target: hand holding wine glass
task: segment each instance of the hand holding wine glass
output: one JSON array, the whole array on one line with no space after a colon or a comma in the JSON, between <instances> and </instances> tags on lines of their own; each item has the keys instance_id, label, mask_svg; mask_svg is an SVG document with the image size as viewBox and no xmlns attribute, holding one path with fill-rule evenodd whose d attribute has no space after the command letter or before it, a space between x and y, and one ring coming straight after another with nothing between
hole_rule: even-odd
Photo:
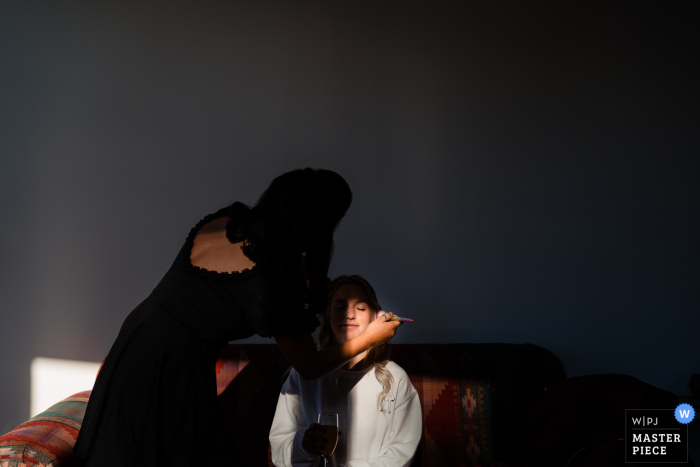
<instances>
[{"instance_id":1,"label":"hand holding wine glass","mask_svg":"<svg viewBox=\"0 0 700 467\"><path fill-rule=\"evenodd\" d=\"M325 446L327 439L325 436L326 429L317 423L312 423L305 431L301 443L304 450L308 453L314 455L320 455L322 450Z\"/></svg>"},{"instance_id":2,"label":"hand holding wine glass","mask_svg":"<svg viewBox=\"0 0 700 467\"><path fill-rule=\"evenodd\" d=\"M324 467L327 467L327 458L331 456L335 450L338 440L338 414L329 412L320 412L318 418L318 423L322 429L322 436L325 442L321 443L324 447L319 451L324 460Z\"/></svg>"}]
</instances>

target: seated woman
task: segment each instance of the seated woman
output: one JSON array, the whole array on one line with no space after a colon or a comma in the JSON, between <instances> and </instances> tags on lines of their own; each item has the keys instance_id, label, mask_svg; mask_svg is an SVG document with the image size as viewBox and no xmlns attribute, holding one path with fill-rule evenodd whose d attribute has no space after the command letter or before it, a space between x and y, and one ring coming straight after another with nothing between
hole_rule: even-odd
<instances>
[{"instance_id":1,"label":"seated woman","mask_svg":"<svg viewBox=\"0 0 700 467\"><path fill-rule=\"evenodd\" d=\"M384 343L373 347L355 357L338 370L319 379L305 380L292 370L281 391L270 435L272 461L275 466L317 466L321 460L319 456L326 440L322 427L316 423L320 412L337 412L340 435L335 451L328 461L330 467L409 466L420 441L422 429L422 415L418 396L405 371L388 358L389 352L388 344ZM330 299L321 320L317 347L322 348L345 342L363 333L380 308L374 290L366 280L357 275L347 276L343 275L336 278L331 284Z\"/></svg>"}]
</instances>

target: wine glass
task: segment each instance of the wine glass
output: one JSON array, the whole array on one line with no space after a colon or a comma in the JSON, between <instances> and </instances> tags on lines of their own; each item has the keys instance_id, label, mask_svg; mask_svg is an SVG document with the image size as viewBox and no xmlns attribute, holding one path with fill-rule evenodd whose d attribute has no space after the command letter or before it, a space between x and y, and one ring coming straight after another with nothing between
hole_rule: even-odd
<instances>
[{"instance_id":1,"label":"wine glass","mask_svg":"<svg viewBox=\"0 0 700 467\"><path fill-rule=\"evenodd\" d=\"M320 453L324 460L324 467L327 467L327 458L332 455L337 445L338 437L338 414L330 412L321 412L318 416L318 424L325 428L326 432L321 434L327 441Z\"/></svg>"}]
</instances>

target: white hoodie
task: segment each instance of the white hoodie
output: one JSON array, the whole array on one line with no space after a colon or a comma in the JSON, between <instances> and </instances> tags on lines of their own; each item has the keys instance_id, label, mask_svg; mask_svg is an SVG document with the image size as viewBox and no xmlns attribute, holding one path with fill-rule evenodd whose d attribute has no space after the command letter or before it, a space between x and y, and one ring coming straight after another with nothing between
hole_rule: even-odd
<instances>
[{"instance_id":1,"label":"white hoodie","mask_svg":"<svg viewBox=\"0 0 700 467\"><path fill-rule=\"evenodd\" d=\"M338 414L340 435L335 452L328 460L328 465L334 467L401 467L410 465L420 440L422 429L422 417L419 398L406 373L400 366L390 361L386 367L393 376L394 382L382 409L377 406L377 397L383 388L376 378L373 366L361 371L337 370L317 380L302 380L294 369L282 388L270 434L272 461L276 467L312 467L323 465L320 456L309 455L301 446L305 430L313 423L317 423L319 412L333 412Z\"/></svg>"}]
</instances>

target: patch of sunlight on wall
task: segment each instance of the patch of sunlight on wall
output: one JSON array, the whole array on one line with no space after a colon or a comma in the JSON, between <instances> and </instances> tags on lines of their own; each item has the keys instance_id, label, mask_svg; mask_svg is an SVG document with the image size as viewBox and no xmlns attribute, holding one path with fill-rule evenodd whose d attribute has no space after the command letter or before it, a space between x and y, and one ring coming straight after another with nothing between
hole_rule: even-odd
<instances>
[{"instance_id":1,"label":"patch of sunlight on wall","mask_svg":"<svg viewBox=\"0 0 700 467\"><path fill-rule=\"evenodd\" d=\"M46 358L36 357L31 364L31 393L30 418L46 410L51 406L76 393L92 389L101 363Z\"/></svg>"}]
</instances>

